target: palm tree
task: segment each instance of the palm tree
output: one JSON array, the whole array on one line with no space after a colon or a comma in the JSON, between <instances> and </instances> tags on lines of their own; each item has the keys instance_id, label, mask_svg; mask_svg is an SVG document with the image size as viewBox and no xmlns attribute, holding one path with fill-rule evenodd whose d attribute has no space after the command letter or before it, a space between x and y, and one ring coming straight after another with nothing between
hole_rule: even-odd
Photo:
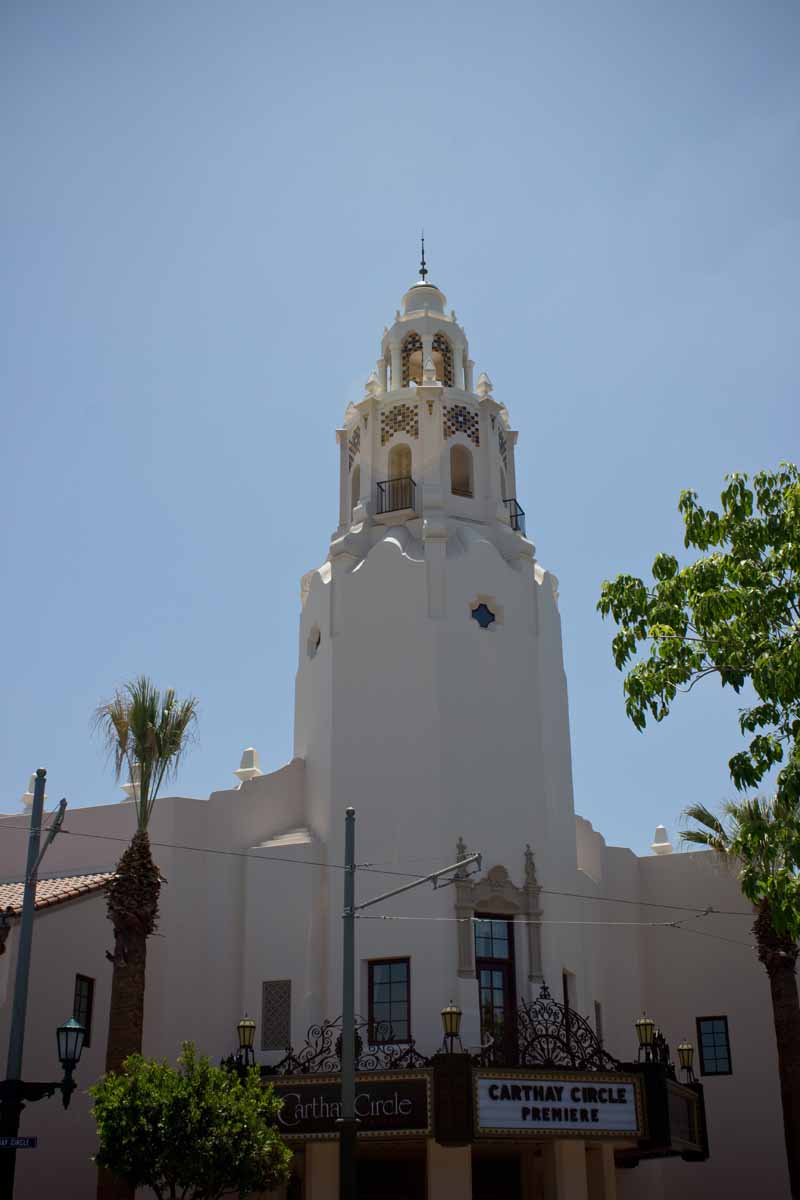
<instances>
[{"instance_id":1,"label":"palm tree","mask_svg":"<svg viewBox=\"0 0 800 1200\"><path fill-rule=\"evenodd\" d=\"M116 691L112 699L96 708L95 720L114 762L117 780L127 767L132 782L137 828L107 887L108 916L114 931L113 969L106 1058L106 1072L118 1071L128 1056L142 1051L147 939L156 929L162 877L152 857L148 832L149 822L162 784L175 774L195 727L198 703L194 697L179 702L173 689L167 689L162 695L147 676L141 676ZM133 1196L128 1186L102 1171L99 1178L98 1196L105 1198Z\"/></svg>"},{"instance_id":2,"label":"palm tree","mask_svg":"<svg viewBox=\"0 0 800 1200\"><path fill-rule=\"evenodd\" d=\"M689 806L683 815L700 826L683 831L681 840L711 848L738 870L741 891L755 907L754 931L758 956L769 977L777 1047L785 1139L792 1196L800 1199L800 1009L796 976L800 925L800 809L797 804L779 796L772 800L757 798L724 803L722 820L701 804Z\"/></svg>"}]
</instances>

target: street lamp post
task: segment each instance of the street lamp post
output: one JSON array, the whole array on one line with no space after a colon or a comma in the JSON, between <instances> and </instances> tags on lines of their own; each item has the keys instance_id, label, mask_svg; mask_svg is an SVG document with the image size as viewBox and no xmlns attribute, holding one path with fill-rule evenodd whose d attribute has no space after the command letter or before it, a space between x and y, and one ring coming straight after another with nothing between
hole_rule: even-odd
<instances>
[{"instance_id":1,"label":"street lamp post","mask_svg":"<svg viewBox=\"0 0 800 1200\"><path fill-rule=\"evenodd\" d=\"M62 1080L43 1082L31 1082L16 1078L8 1078L0 1082L0 1139L0 1197L4 1200L11 1200L13 1193L16 1159L16 1147L15 1142L19 1135L20 1116L26 1104L53 1096L57 1090L61 1092L63 1108L68 1109L72 1094L77 1086L73 1078L73 1073L80 1059L85 1039L85 1028L71 1017L56 1030L58 1056L63 1072Z\"/></svg>"},{"instance_id":2,"label":"street lamp post","mask_svg":"<svg viewBox=\"0 0 800 1200\"><path fill-rule=\"evenodd\" d=\"M435 887L442 876L451 875L474 863L481 864L481 855L477 853L467 855L463 860L361 903L355 904L355 809L347 807L345 817L345 843L343 933L342 992L341 1103L341 1117L338 1122L340 1134L340 1200L356 1200L355 1148L358 1122L355 1112L355 921L357 912L429 882Z\"/></svg>"},{"instance_id":3,"label":"street lamp post","mask_svg":"<svg viewBox=\"0 0 800 1200\"><path fill-rule=\"evenodd\" d=\"M40 768L35 772L28 849L19 934L19 940L6 1073L6 1079L0 1083L0 1136L13 1139L18 1136L20 1117L24 1104L52 1095L57 1088L61 1090L66 1108L73 1089L72 1073L82 1050L85 1032L79 1025L80 1037L72 1030L69 1022L59 1028L58 1051L76 1051L74 1058L61 1058L65 1077L57 1084L27 1084L21 1080L38 869L45 852L61 827L67 800L60 801L59 811L48 832L44 847L40 850L47 770ZM0 1199L10 1200L13 1195L16 1155L12 1140L12 1148L0 1148ZM71 1032L62 1034L68 1028Z\"/></svg>"}]
</instances>

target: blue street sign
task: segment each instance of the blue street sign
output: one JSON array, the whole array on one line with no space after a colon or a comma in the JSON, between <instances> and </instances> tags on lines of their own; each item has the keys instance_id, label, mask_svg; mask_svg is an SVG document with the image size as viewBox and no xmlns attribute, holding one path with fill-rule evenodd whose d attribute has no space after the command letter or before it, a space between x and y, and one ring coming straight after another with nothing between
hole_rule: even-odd
<instances>
[{"instance_id":1,"label":"blue street sign","mask_svg":"<svg viewBox=\"0 0 800 1200\"><path fill-rule=\"evenodd\" d=\"M38 1137L34 1136L19 1136L15 1137L7 1136L2 1136L0 1139L0 1148L17 1149L36 1148L38 1143Z\"/></svg>"}]
</instances>

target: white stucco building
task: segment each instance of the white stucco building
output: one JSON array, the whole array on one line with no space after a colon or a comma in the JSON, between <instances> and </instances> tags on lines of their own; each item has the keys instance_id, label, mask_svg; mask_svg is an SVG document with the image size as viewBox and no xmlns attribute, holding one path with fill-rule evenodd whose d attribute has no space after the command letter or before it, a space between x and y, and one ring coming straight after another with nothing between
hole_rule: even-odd
<instances>
[{"instance_id":1,"label":"white stucco building","mask_svg":"<svg viewBox=\"0 0 800 1200\"><path fill-rule=\"evenodd\" d=\"M442 1044L440 1009L454 1001L463 1012L461 1039L466 1050L515 1042L517 1009L536 1000L543 982L591 1025L609 1055L626 1063L637 1056L633 1021L646 1008L672 1044L706 1035L694 1067L704 1088L711 1157L705 1162L659 1157L632 1166L641 1136L577 1129L530 1128L482 1136L479 1110L466 1145L440 1140L434 1113L426 1129L375 1131L360 1144L363 1200L610 1199L760 1195L763 1200L788 1196L774 1038L766 977L749 948L749 917L700 916L706 910L747 914L737 883L709 854L673 854L662 832L650 857L612 846L574 811L567 693L555 577L537 560L515 489L516 432L486 373L475 379L466 336L441 291L423 278L406 292L359 403L349 406L336 434L340 468L338 520L325 561L302 579L293 760L267 776L246 753L236 786L201 799L166 797L158 802L150 833L164 877L159 933L149 948L144 1052L174 1058L186 1037L214 1058L230 1052L241 1012L257 1016L257 1062L275 1065L290 1042L298 1052L310 1027L340 1013L343 832L346 807L357 813L358 898L364 899L405 881L390 872L422 875L453 862L464 848L482 853L481 872L442 888L421 887L370 910L357 923L357 1006L371 1030L390 1024L396 1041L428 1057ZM48 1078L56 1069L53 1031L80 995L92 994L92 1037L78 1070L83 1085L102 1073L111 967L102 883L134 828L130 803L69 811L68 829L47 853L51 902L37 915L25 1064L26 1078ZM81 1094L66 1114L54 1100L26 1109L21 1131L38 1133L41 1150L18 1156L18 1197L92 1195L92 1126ZM297 1141L297 1196L325 1200L337 1196L337 1143L310 1135ZM25 833L8 830L0 840L0 879L20 880L25 854ZM5 1039L17 944L13 927L0 966Z\"/></svg>"}]
</instances>

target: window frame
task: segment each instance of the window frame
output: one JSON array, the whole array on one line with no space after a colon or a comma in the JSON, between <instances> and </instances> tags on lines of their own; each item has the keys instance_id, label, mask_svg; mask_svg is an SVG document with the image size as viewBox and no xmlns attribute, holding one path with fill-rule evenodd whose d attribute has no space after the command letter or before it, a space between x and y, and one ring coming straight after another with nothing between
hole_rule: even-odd
<instances>
[{"instance_id":1,"label":"window frame","mask_svg":"<svg viewBox=\"0 0 800 1200\"><path fill-rule=\"evenodd\" d=\"M723 1014L714 1014L695 1018L699 1065L701 1077L728 1076L733 1074L729 1025L727 1016ZM706 1066L705 1057L703 1052L702 1023L710 1021L724 1021L725 1040L728 1063L728 1070L708 1070Z\"/></svg>"},{"instance_id":2,"label":"window frame","mask_svg":"<svg viewBox=\"0 0 800 1200\"><path fill-rule=\"evenodd\" d=\"M74 982L72 1011L74 1020L78 1020L85 1030L83 1046L88 1049L91 1044L95 982L95 978L76 972ZM87 1005L88 1017L84 1020L78 1013L78 988L80 983L88 983L88 1001Z\"/></svg>"},{"instance_id":3,"label":"window frame","mask_svg":"<svg viewBox=\"0 0 800 1200\"><path fill-rule=\"evenodd\" d=\"M408 954L377 959L367 959L368 1009L368 1036L370 1045L391 1045L408 1044L412 1042L411 1004L411 958ZM405 1003L406 1009L406 1036L401 1038L380 1039L375 1036L376 1025L381 1025L380 1021L376 1022L374 1015L374 967L379 966L390 966L399 963L406 964L406 977L405 981L406 989Z\"/></svg>"},{"instance_id":4,"label":"window frame","mask_svg":"<svg viewBox=\"0 0 800 1200\"><path fill-rule=\"evenodd\" d=\"M504 1012L505 1038L502 1046L497 1046L496 1052L500 1053L504 1059L510 1059L516 1062L518 1047L515 1019L517 1010L517 997L516 934L516 924L513 914L476 911L473 916L478 920L487 920L505 923L508 952L506 958L496 958L478 954L478 926L473 924L473 939L475 970L475 975L478 982L478 997L481 1040L484 1033L481 1011L480 970L502 970L507 984L507 992L504 998Z\"/></svg>"}]
</instances>

